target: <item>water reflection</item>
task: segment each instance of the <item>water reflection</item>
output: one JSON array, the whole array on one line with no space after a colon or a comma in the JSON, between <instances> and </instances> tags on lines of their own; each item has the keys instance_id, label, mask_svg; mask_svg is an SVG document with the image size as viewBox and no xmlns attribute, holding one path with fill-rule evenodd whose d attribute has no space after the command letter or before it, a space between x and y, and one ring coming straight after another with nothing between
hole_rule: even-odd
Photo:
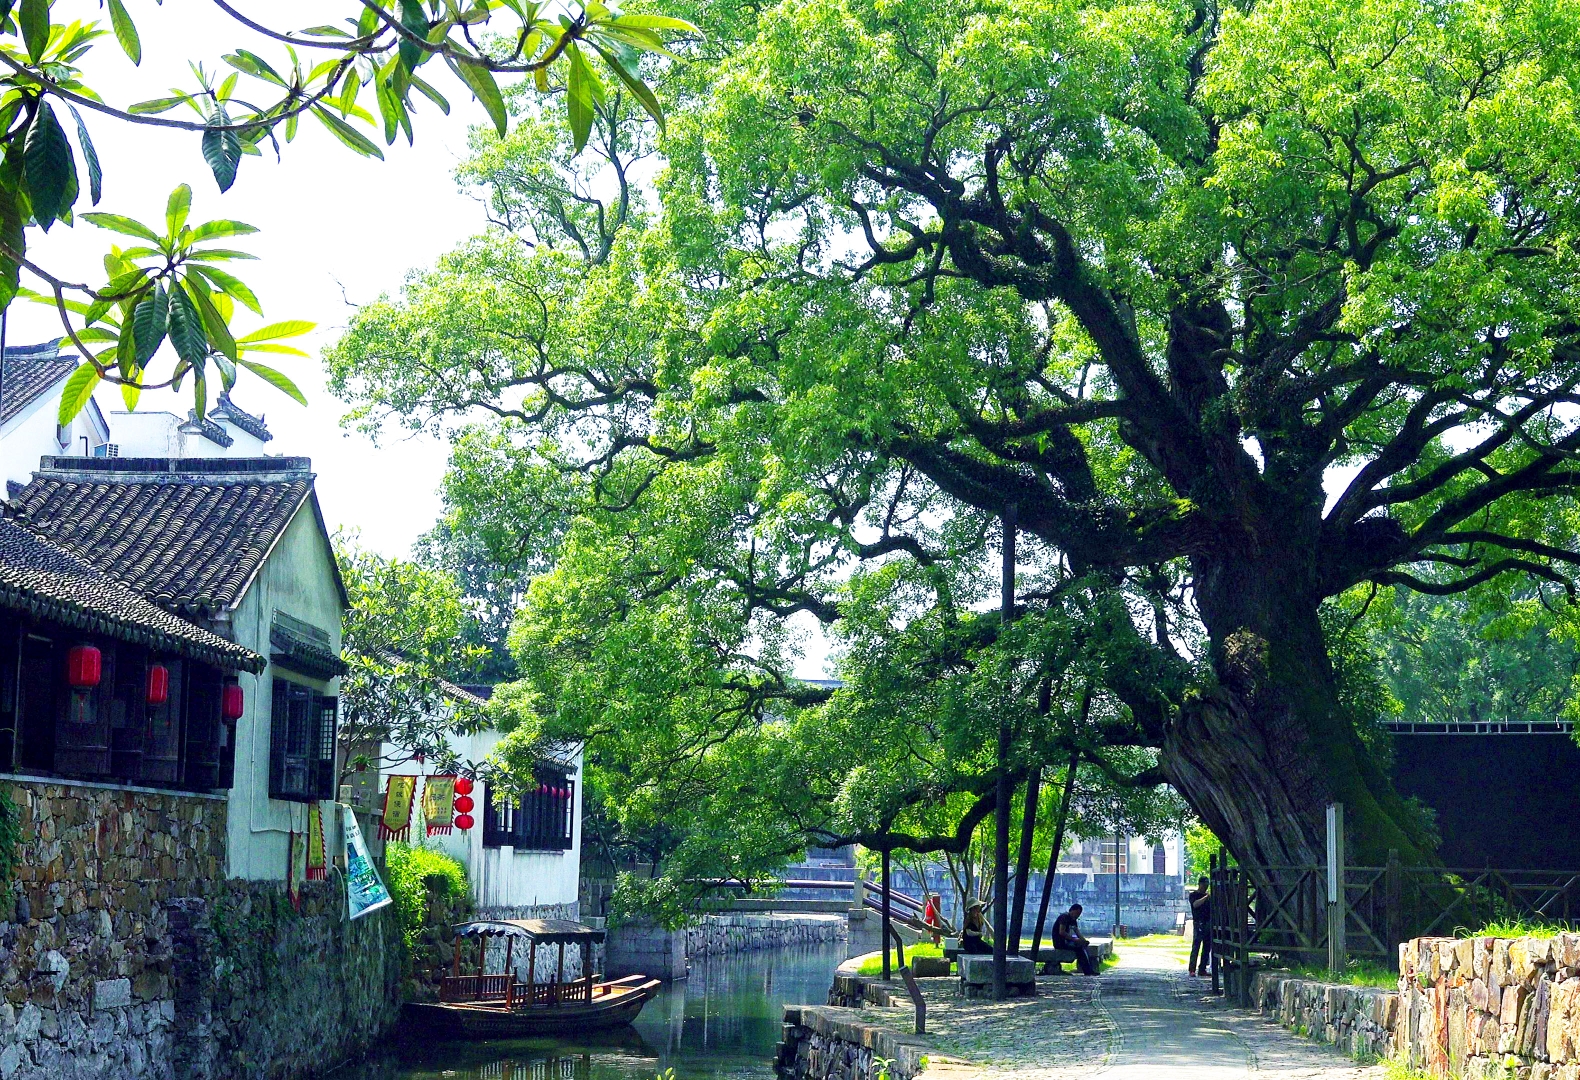
<instances>
[{"instance_id":1,"label":"water reflection","mask_svg":"<svg viewBox=\"0 0 1580 1080\"><path fill-rule=\"evenodd\" d=\"M664 988L630 1028L572 1040L539 1039L472 1043L421 1043L402 1046L394 1059L335 1074L333 1080L652 1080L659 1071L673 1067L678 1080L713 1080L773 1077L772 1058L781 1033L782 1006L791 1003L822 1003L826 998L833 970L845 955L840 946L820 946L737 954L694 962L690 979Z\"/></svg>"}]
</instances>

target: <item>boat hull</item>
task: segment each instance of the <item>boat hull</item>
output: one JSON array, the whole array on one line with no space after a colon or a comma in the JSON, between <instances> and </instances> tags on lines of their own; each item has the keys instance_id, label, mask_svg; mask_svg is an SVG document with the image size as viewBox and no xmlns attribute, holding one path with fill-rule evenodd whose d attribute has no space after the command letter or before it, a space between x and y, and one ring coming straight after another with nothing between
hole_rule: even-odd
<instances>
[{"instance_id":1,"label":"boat hull","mask_svg":"<svg viewBox=\"0 0 1580 1080\"><path fill-rule=\"evenodd\" d=\"M622 1027L634 1021L647 1001L655 995L660 985L659 980L650 980L590 1002L543 1005L507 1010L499 1006L441 1003L408 1003L405 1007L408 1019L431 1034L446 1038L501 1039L547 1036L567 1036Z\"/></svg>"}]
</instances>

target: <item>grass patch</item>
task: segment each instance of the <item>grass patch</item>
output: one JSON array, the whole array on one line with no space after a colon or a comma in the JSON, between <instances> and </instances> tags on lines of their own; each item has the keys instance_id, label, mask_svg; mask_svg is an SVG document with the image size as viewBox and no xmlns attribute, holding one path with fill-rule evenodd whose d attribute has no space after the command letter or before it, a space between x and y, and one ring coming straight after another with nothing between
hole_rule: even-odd
<instances>
[{"instance_id":1,"label":"grass patch","mask_svg":"<svg viewBox=\"0 0 1580 1080\"><path fill-rule=\"evenodd\" d=\"M1334 973L1325 966L1301 965L1278 969L1286 972L1293 977L1321 983L1392 989L1398 986L1398 974L1384 965L1363 961L1351 961L1343 975Z\"/></svg>"},{"instance_id":2,"label":"grass patch","mask_svg":"<svg viewBox=\"0 0 1580 1080\"><path fill-rule=\"evenodd\" d=\"M1390 1059L1383 1062L1386 1080L1433 1080L1428 1074L1414 1070L1404 1063L1395 1059Z\"/></svg>"},{"instance_id":3,"label":"grass patch","mask_svg":"<svg viewBox=\"0 0 1580 1080\"><path fill-rule=\"evenodd\" d=\"M1502 938L1550 938L1569 931L1570 927L1565 924L1518 919L1505 919L1491 922L1475 930L1464 927L1456 927L1455 936L1461 938L1489 937Z\"/></svg>"},{"instance_id":4,"label":"grass patch","mask_svg":"<svg viewBox=\"0 0 1580 1080\"><path fill-rule=\"evenodd\" d=\"M1158 933L1135 938L1120 938L1115 946L1150 948L1167 948L1188 951L1191 946L1181 935Z\"/></svg>"},{"instance_id":5,"label":"grass patch","mask_svg":"<svg viewBox=\"0 0 1580 1080\"><path fill-rule=\"evenodd\" d=\"M906 956L908 962L915 957L936 958L940 959L944 956L942 946L926 942L905 948ZM881 976L882 966L882 955L876 955L868 958L858 967L857 974L863 976ZM898 961L891 951L892 971L898 973Z\"/></svg>"}]
</instances>

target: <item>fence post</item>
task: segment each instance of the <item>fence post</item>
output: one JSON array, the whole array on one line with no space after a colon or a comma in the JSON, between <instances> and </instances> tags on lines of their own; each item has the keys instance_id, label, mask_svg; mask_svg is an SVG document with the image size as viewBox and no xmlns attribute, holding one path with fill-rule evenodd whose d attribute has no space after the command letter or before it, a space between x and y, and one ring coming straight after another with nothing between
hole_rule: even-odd
<instances>
[{"instance_id":1,"label":"fence post","mask_svg":"<svg viewBox=\"0 0 1580 1080\"><path fill-rule=\"evenodd\" d=\"M1220 871L1220 854L1209 853L1210 886L1208 934L1208 942L1211 977L1211 992L1215 995L1221 994L1220 975L1220 938L1218 932L1220 926L1226 925L1225 909L1226 899L1223 894L1226 883Z\"/></svg>"},{"instance_id":2,"label":"fence post","mask_svg":"<svg viewBox=\"0 0 1580 1080\"><path fill-rule=\"evenodd\" d=\"M1327 806L1328 936L1328 951L1329 969L1335 973L1343 973L1347 967L1347 953L1345 935L1347 918L1346 912L1344 814L1342 803L1332 803Z\"/></svg>"},{"instance_id":3,"label":"fence post","mask_svg":"<svg viewBox=\"0 0 1580 1080\"><path fill-rule=\"evenodd\" d=\"M1390 849L1385 874L1385 896L1386 914L1384 922L1387 938L1386 944L1392 957L1396 959L1399 945L1404 938L1403 928L1404 922L1402 907L1402 874L1398 849Z\"/></svg>"},{"instance_id":4,"label":"fence post","mask_svg":"<svg viewBox=\"0 0 1580 1080\"><path fill-rule=\"evenodd\" d=\"M1237 987L1239 1003L1242 1008L1249 1008L1251 1004L1251 969L1250 956L1251 934L1250 923L1251 901L1250 895L1251 881L1249 874L1243 867L1238 876L1238 884L1240 901L1237 922L1239 946L1236 965L1238 982Z\"/></svg>"}]
</instances>

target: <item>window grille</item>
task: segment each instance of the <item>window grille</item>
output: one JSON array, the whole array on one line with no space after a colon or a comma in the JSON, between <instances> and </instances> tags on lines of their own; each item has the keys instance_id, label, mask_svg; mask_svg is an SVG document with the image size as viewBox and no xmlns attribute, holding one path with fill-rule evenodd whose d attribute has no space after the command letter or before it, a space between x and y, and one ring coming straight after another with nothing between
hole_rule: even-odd
<instances>
[{"instance_id":1,"label":"window grille","mask_svg":"<svg viewBox=\"0 0 1580 1080\"><path fill-rule=\"evenodd\" d=\"M574 843L575 782L563 771L541 768L535 774L536 785L518 800L497 802L486 789L483 794L484 816L483 844L486 848L512 847L518 851L569 851Z\"/></svg>"},{"instance_id":2,"label":"window grille","mask_svg":"<svg viewBox=\"0 0 1580 1080\"><path fill-rule=\"evenodd\" d=\"M334 797L336 728L338 699L317 694L309 687L276 676L273 681L271 719L270 798L289 801L310 802Z\"/></svg>"}]
</instances>

